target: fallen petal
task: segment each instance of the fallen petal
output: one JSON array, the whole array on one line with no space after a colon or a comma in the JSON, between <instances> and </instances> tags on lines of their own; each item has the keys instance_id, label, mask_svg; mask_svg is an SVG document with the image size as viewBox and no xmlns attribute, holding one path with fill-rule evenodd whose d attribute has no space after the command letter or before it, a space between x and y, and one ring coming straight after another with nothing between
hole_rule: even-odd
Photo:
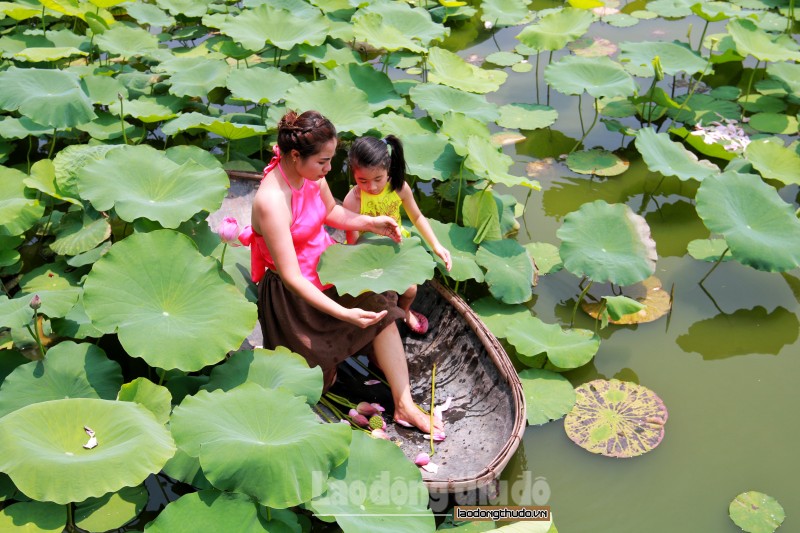
<instances>
[{"instance_id":1,"label":"fallen petal","mask_svg":"<svg viewBox=\"0 0 800 533\"><path fill-rule=\"evenodd\" d=\"M380 429L374 429L376 430L372 430L371 435L373 438L380 438L386 440L391 440L387 433L384 431Z\"/></svg>"},{"instance_id":2,"label":"fallen petal","mask_svg":"<svg viewBox=\"0 0 800 533\"><path fill-rule=\"evenodd\" d=\"M374 403L369 404L379 412L385 412L385 408L380 405L381 404L375 403Z\"/></svg>"},{"instance_id":3,"label":"fallen petal","mask_svg":"<svg viewBox=\"0 0 800 533\"><path fill-rule=\"evenodd\" d=\"M91 435L89 439L86 444L83 445L83 448L87 449L91 449L97 446L98 442L95 436Z\"/></svg>"},{"instance_id":4,"label":"fallen petal","mask_svg":"<svg viewBox=\"0 0 800 533\"><path fill-rule=\"evenodd\" d=\"M421 452L416 456L415 461L414 461L417 466L422 466L426 465L430 463L430 457L427 453L423 452Z\"/></svg>"},{"instance_id":5,"label":"fallen petal","mask_svg":"<svg viewBox=\"0 0 800 533\"><path fill-rule=\"evenodd\" d=\"M436 474L438 470L438 465L432 462L430 462L426 464L420 467L430 473Z\"/></svg>"},{"instance_id":6,"label":"fallen petal","mask_svg":"<svg viewBox=\"0 0 800 533\"><path fill-rule=\"evenodd\" d=\"M380 383L381 383L381 381L376 379L371 379L373 380L368 380L364 382L364 385L370 386L372 385L376 385Z\"/></svg>"},{"instance_id":7,"label":"fallen petal","mask_svg":"<svg viewBox=\"0 0 800 533\"><path fill-rule=\"evenodd\" d=\"M84 426L84 431L91 437L95 436L95 432L90 428L88 426Z\"/></svg>"}]
</instances>

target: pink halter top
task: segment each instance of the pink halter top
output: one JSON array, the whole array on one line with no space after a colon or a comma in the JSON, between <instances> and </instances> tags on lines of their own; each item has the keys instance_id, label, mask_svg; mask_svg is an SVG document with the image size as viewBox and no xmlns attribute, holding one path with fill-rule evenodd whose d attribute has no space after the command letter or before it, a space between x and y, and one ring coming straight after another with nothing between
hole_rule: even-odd
<instances>
[{"instance_id":1,"label":"pink halter top","mask_svg":"<svg viewBox=\"0 0 800 533\"><path fill-rule=\"evenodd\" d=\"M322 285L316 269L321 255L327 247L335 243L323 226L327 214L327 210L320 196L319 184L305 179L300 189L294 189L288 181L280 164L280 153L276 145L274 150L276 154L264 170L263 177L276 167L291 190L291 210L292 220L290 231L302 275L323 291L333 285ZM246 226L239 237L241 243L251 248L251 278L256 284L262 279L267 269L276 271L275 264L262 236L255 232L251 226Z\"/></svg>"}]
</instances>

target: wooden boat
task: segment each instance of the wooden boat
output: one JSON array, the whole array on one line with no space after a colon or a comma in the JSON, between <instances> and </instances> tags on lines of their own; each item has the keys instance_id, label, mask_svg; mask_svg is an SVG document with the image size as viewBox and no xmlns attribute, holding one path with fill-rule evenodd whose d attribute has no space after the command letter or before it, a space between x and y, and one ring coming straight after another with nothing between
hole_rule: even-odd
<instances>
[{"instance_id":1,"label":"wooden boat","mask_svg":"<svg viewBox=\"0 0 800 533\"><path fill-rule=\"evenodd\" d=\"M480 489L495 480L507 464L518 447L523 435L526 420L524 395L518 375L503 347L463 299L437 281L431 280L419 287L413 308L428 317L429 329L425 335L412 334L404 324L400 325L408 361L412 395L415 401L426 409L430 409L432 374L435 363L435 405L441 405L450 397L451 405L443 416L447 438L436 445L432 461L440 467L435 474L422 470L423 480L430 492L451 493ZM391 422L391 393L384 384L366 385L373 377L363 367L368 360L365 356L357 356L340 365L337 382L331 390L355 403L361 401L378 402L387 408L384 418ZM429 440L418 430L399 426L390 422L386 431L412 461L420 451L430 452ZM260 175L246 176L231 176L233 196L239 194L223 211L230 217L230 210L240 209L239 220L249 222L249 202L254 194L240 191L255 190L252 179L260 179Z\"/></svg>"}]
</instances>

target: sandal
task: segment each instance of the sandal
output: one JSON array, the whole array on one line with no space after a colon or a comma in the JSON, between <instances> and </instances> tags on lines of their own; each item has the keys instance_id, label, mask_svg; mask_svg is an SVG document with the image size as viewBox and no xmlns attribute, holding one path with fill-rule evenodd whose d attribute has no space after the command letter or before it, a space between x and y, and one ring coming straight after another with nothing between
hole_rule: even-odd
<instances>
[{"instance_id":1,"label":"sandal","mask_svg":"<svg viewBox=\"0 0 800 533\"><path fill-rule=\"evenodd\" d=\"M428 332L428 321L426 317L420 313L412 310L411 313L417 320L418 323L416 327L412 327L406 320L405 322L411 331L416 334L423 335Z\"/></svg>"}]
</instances>

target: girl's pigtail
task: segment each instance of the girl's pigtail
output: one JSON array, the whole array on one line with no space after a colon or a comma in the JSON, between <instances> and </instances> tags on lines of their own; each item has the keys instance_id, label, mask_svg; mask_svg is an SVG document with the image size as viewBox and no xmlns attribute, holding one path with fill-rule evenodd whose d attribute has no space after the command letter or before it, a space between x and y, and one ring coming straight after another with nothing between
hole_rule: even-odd
<instances>
[{"instance_id":1,"label":"girl's pigtail","mask_svg":"<svg viewBox=\"0 0 800 533\"><path fill-rule=\"evenodd\" d=\"M390 157L388 172L390 179L390 189L393 191L401 189L405 181L406 165L402 144L399 138L393 135L387 135L383 140L389 149Z\"/></svg>"}]
</instances>

